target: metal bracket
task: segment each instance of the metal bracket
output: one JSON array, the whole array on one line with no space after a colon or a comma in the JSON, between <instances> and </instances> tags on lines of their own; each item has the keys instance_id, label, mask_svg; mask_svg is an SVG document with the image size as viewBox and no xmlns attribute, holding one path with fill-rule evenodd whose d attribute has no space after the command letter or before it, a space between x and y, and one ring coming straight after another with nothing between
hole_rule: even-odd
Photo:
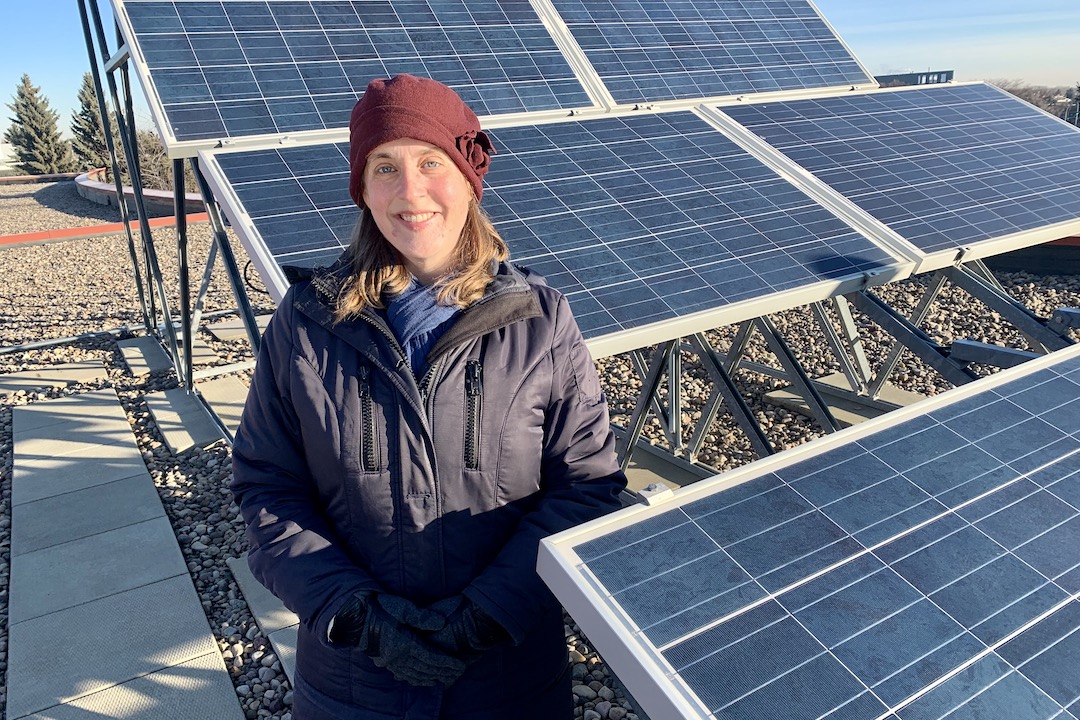
<instances>
[{"instance_id":1,"label":"metal bracket","mask_svg":"<svg viewBox=\"0 0 1080 720\"><path fill-rule=\"evenodd\" d=\"M1080 328L1080 309L1074 308L1059 308L1053 314L1047 324L1048 328L1059 335L1066 336L1069 330L1075 328Z\"/></svg>"},{"instance_id":2,"label":"metal bracket","mask_svg":"<svg viewBox=\"0 0 1080 720\"><path fill-rule=\"evenodd\" d=\"M109 57L106 60L104 64L104 71L110 73L114 71L119 67L130 59L130 49L125 42Z\"/></svg>"},{"instance_id":3,"label":"metal bracket","mask_svg":"<svg viewBox=\"0 0 1080 720\"><path fill-rule=\"evenodd\" d=\"M1042 356L1040 354L966 339L953 341L949 349L949 358L957 362L966 364L974 362L1001 368L1013 367Z\"/></svg>"}]
</instances>

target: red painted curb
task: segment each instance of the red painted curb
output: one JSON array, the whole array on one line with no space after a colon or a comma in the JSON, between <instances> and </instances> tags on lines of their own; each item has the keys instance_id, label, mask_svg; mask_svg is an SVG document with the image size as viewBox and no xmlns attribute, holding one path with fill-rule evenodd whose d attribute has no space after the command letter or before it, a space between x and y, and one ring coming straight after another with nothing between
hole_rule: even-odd
<instances>
[{"instance_id":1,"label":"red painted curb","mask_svg":"<svg viewBox=\"0 0 1080 720\"><path fill-rule=\"evenodd\" d=\"M124 223L110 223L108 224L17 234L5 236L0 236L0 246L51 242L64 240L81 239L116 234L124 232ZM175 226L176 220L174 216L149 219L151 229ZM199 223L208 221L208 213L194 213L187 216L187 223ZM135 230L139 230L139 224L136 220L131 223Z\"/></svg>"}]
</instances>

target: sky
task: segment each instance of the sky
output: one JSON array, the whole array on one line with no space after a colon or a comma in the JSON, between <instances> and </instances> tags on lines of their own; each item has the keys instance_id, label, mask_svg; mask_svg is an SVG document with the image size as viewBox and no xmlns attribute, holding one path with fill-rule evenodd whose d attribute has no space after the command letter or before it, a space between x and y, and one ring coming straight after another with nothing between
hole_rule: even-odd
<instances>
[{"instance_id":1,"label":"sky","mask_svg":"<svg viewBox=\"0 0 1080 720\"><path fill-rule=\"evenodd\" d=\"M1075 86L1080 80L1080 1L1067 0L907 0L886 3L863 0L817 0L818 9L872 74L953 69L957 81L1001 79L1019 80L1038 85ZM78 0L0 0L9 28L0 44L0 131L7 128L11 114L8 108L23 73L27 73L59 113L61 130L69 134L71 112L77 107L77 94L83 73L90 67L78 10ZM106 27L111 27L110 0L98 0ZM149 113L137 107L137 123L149 127Z\"/></svg>"}]
</instances>

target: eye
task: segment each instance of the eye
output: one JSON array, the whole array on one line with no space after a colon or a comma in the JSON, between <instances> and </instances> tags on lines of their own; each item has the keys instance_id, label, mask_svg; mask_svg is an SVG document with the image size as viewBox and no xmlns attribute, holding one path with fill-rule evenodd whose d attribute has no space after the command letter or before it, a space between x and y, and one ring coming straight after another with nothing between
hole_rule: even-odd
<instances>
[{"instance_id":1,"label":"eye","mask_svg":"<svg viewBox=\"0 0 1080 720\"><path fill-rule=\"evenodd\" d=\"M379 175L384 175L392 173L394 170L393 166L387 164L383 164L375 167L372 174Z\"/></svg>"},{"instance_id":2,"label":"eye","mask_svg":"<svg viewBox=\"0 0 1080 720\"><path fill-rule=\"evenodd\" d=\"M438 159L428 159L423 162L423 167L428 168L436 168L441 166L442 162Z\"/></svg>"}]
</instances>

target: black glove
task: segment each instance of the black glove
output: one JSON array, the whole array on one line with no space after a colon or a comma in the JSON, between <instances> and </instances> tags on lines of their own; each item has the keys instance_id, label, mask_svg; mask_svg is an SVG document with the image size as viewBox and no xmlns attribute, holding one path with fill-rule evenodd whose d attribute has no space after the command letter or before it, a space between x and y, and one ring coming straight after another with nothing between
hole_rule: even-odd
<instances>
[{"instance_id":1,"label":"black glove","mask_svg":"<svg viewBox=\"0 0 1080 720\"><path fill-rule=\"evenodd\" d=\"M469 662L475 661L486 651L497 645L510 639L509 634L500 624L467 597L462 596L452 600L457 602L457 607L446 617L445 626L429 635L431 642L434 646ZM439 605L448 602L443 601L432 608L437 609Z\"/></svg>"},{"instance_id":2,"label":"black glove","mask_svg":"<svg viewBox=\"0 0 1080 720\"><path fill-rule=\"evenodd\" d=\"M406 599L387 594L357 593L335 616L330 638L332 643L356 647L373 659L374 665L388 669L396 679L416 686L449 685L456 681L466 668L465 662L428 643L414 629L431 632L443 628L444 618L436 612L420 608Z\"/></svg>"}]
</instances>

